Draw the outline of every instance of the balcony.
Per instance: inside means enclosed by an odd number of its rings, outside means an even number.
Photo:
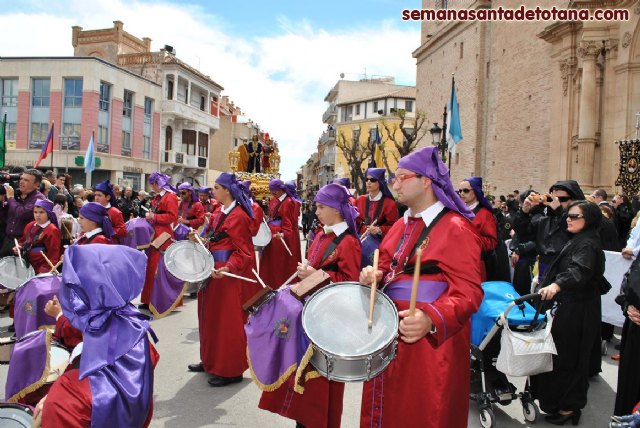
[[[335,104],[331,104],[324,113],[322,119],[324,124],[325,123],[333,123],[336,121],[337,113],[338,110],[336,105]]]
[[[195,122],[211,129],[219,129],[220,125],[219,118],[197,108],[180,101],[172,100],[162,100],[162,113],[176,116],[176,119],[191,122]]]
[[[164,154],[164,163],[175,164],[180,164],[180,165],[184,164],[184,162],[185,154],[180,152],[170,151],[165,151]]]
[[[319,139],[319,143],[320,145],[335,141],[336,134],[336,130],[330,130],[323,132],[323,133]]]

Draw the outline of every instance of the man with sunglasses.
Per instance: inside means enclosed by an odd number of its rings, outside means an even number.
[[[383,168],[369,168],[366,172],[366,185],[367,195],[361,195],[355,200],[355,205],[358,210],[359,214],[356,220],[359,233],[362,237],[366,234],[362,243],[362,259],[361,268],[373,263],[373,253],[389,230],[399,217],[397,204],[392,194],[387,185],[385,177],[386,170]]]
[[[398,308],[400,319],[397,355],[384,372],[364,384],[361,411],[361,426],[389,427],[398,425],[400,421],[408,421],[411,426],[433,428],[441,427],[462,428],[467,426],[470,380],[469,344],[470,340],[470,317],[478,309],[483,297],[480,273],[480,241],[470,220],[474,215],[456,194],[448,175],[448,169],[439,157],[436,147],[426,147],[401,159],[396,172],[393,187],[399,201],[409,207],[403,218],[394,223],[380,246],[379,270],[374,273],[372,265],[364,268],[360,275],[360,283],[370,284],[375,276],[382,289]],[[409,316],[409,307],[417,248],[422,249],[415,315]]]
[[[529,228],[536,232],[536,251],[539,256],[539,278],[538,283],[542,283],[545,274],[551,261],[562,249],[571,237],[567,229],[567,208],[571,201],[586,199],[578,183],[573,180],[557,181],[549,190],[549,195],[542,196],[545,202],[539,203],[539,195],[531,194],[524,201],[521,209],[516,215],[514,221],[515,230]],[[536,205],[544,205],[544,210],[532,210]]]
[[[178,208],[178,222],[196,230],[200,228],[205,223],[205,211],[202,204],[196,196],[195,190],[191,184],[186,181],[178,186],[180,201]]]
[[[495,249],[498,243],[497,238],[497,227],[496,220],[493,214],[493,208],[491,204],[485,196],[482,187],[482,177],[470,177],[462,181],[458,190],[459,196],[467,206],[476,215],[473,219],[473,224],[480,240],[483,262],[482,267],[482,280],[485,281],[489,278],[494,279],[496,259]]]

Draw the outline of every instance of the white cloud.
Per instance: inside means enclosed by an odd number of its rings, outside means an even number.
[[[115,0],[89,2],[72,0],[64,2],[29,2],[31,13],[14,13],[5,9],[3,20],[3,34],[13,36],[0,38],[0,51],[3,56],[68,56],[73,54],[71,43],[71,26],[78,25],[86,29],[110,28],[114,20],[123,21],[125,30],[139,37],[151,37],[153,51],[169,43],[176,49],[178,57],[201,70],[225,88],[224,92],[249,116],[278,141],[283,161],[281,169],[284,178],[290,179],[316,148],[317,140],[324,127],[321,117],[327,106],[322,99],[343,73],[353,79],[366,71],[368,75],[394,75],[399,82],[415,82],[415,62],[410,53],[419,45],[419,31],[402,27],[402,23],[382,22],[377,26],[355,27],[336,32],[313,27],[307,22],[293,22],[283,15],[278,22],[279,34],[252,40],[234,37],[224,32],[230,26],[219,17],[205,12],[200,6],[192,5]]]

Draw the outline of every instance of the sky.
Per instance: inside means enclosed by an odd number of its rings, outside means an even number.
[[[139,38],[148,37],[152,39],[151,51],[157,51],[166,44],[174,47],[178,58],[197,68],[224,87],[223,95],[227,95],[249,117],[278,142],[282,161],[280,170],[284,179],[294,179],[296,172],[316,149],[317,141],[326,126],[321,121],[327,106],[323,99],[344,72],[347,80],[358,80],[366,76],[395,76],[397,84],[415,85],[416,66],[411,54],[420,44],[420,24],[401,21],[401,9],[420,8],[421,0],[335,0],[313,1],[268,0],[258,1],[184,0],[162,1],[136,0],[63,0],[57,1],[25,0],[0,0],[3,16],[0,34],[0,56],[72,56],[71,27],[77,25],[86,30],[112,27],[115,20],[124,22],[124,30]]]

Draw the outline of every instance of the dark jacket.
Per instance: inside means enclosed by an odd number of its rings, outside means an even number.
[[[558,284],[561,290],[557,297],[558,301],[579,301],[586,300],[600,296],[600,286],[605,267],[605,258],[597,230],[584,231],[573,236],[552,261],[545,276],[542,286],[546,286],[554,282]]]

